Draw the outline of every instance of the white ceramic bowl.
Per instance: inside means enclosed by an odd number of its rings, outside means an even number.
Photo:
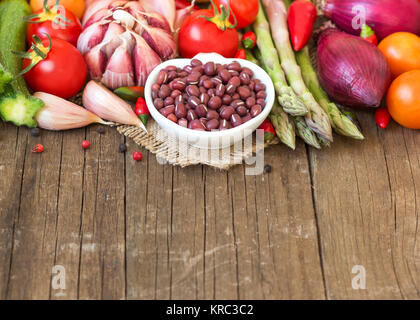
[[[155,108],[152,97],[151,92],[152,85],[157,82],[157,77],[160,71],[168,66],[173,65],[181,69],[190,63],[191,59],[175,59],[167,61],[161,64],[154,69],[149,76],[145,88],[145,96],[148,107],[152,117],[158,124],[162,128],[170,135],[187,142],[189,144],[204,149],[218,149],[227,147],[242,140],[256,130],[267,117],[272,109],[275,97],[275,92],[273,84],[269,76],[263,69],[251,62],[241,59],[227,59],[220,55],[215,53],[198,54],[195,58],[205,63],[211,61],[222,64],[228,64],[237,61],[244,67],[251,69],[254,73],[254,78],[258,79],[266,85],[266,105],[261,114],[242,125],[228,130],[208,132],[206,131],[197,131],[182,127],[166,118]]]

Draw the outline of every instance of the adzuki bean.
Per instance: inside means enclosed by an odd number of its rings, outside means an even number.
[[[156,83],[152,85],[152,96],[155,107],[165,117],[182,127],[200,131],[227,130],[241,125],[260,115],[266,105],[266,86],[258,79],[254,79],[254,73],[251,69],[243,67],[236,61],[226,65],[217,64],[213,62],[208,62],[204,64],[198,59],[193,59],[190,64],[180,69],[174,66],[169,66],[159,72],[157,78]]]

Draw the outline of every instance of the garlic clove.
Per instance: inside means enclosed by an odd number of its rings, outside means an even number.
[[[106,56],[102,49],[104,45],[100,44],[99,44],[90,51],[84,56],[86,64],[87,64],[90,75],[90,77],[94,80],[99,80],[102,78],[103,74],[105,71],[107,61]]]
[[[146,19],[148,24],[152,27],[154,27],[162,29],[170,33],[171,32],[171,28],[168,22],[164,16],[159,13],[155,12],[145,13],[144,11],[143,14],[144,15]]]
[[[77,49],[84,55],[97,45],[102,42],[106,33],[108,28],[108,24],[104,24],[103,22],[97,22],[84,30],[79,37],[77,45]]]
[[[122,40],[120,39],[120,35],[122,35],[125,31],[123,27],[118,24],[114,22],[111,22],[103,40],[104,45],[103,49],[105,54],[109,59],[115,51],[117,47],[121,45],[122,44]]]
[[[144,11],[144,8],[139,2],[135,1],[129,1],[124,7],[124,9],[127,9],[130,14],[136,17],[141,15],[139,13]]]
[[[176,16],[176,10],[175,1],[171,0],[139,0],[140,3],[144,8],[147,12],[157,12],[164,16],[167,20],[170,26],[172,32],[173,30],[174,32],[174,27]]]
[[[148,76],[156,66],[162,62],[160,58],[156,52],[150,47],[142,37],[134,33],[133,34],[136,40],[136,44],[133,50],[134,68],[137,82],[137,86],[144,86],[146,82]]]
[[[142,35],[145,40],[150,47],[160,56],[162,60],[167,60],[175,57],[177,48],[176,49],[176,44],[171,34],[162,29],[151,27],[146,27]]]
[[[130,105],[126,102],[100,84],[94,81],[90,81],[86,86],[83,95],[83,103],[86,108],[95,114],[106,120],[112,121],[123,124],[136,126],[147,132],[146,128],[138,116],[137,117]]]
[[[64,99],[47,93],[37,92],[33,95],[44,102],[44,107],[36,113],[35,118],[39,127],[48,130],[56,131],[80,128],[87,126],[93,123],[110,124],[110,123],[104,121],[96,115],[91,112]]]
[[[95,23],[102,21],[112,16],[112,12],[106,8],[104,8],[99,10],[92,15],[89,20],[87,20],[84,26],[84,28],[87,28]]]
[[[103,76],[102,81],[106,86],[112,89],[116,89],[122,87],[134,86],[135,82],[134,81],[133,65],[132,64],[131,53],[133,49],[134,43],[126,39],[123,39],[123,43],[117,48],[109,60],[107,65],[106,70]]]
[[[93,14],[100,10],[104,8],[107,8],[109,5],[110,4],[116,0],[103,0],[97,1],[99,0],[93,0],[95,1],[91,1],[91,3],[87,4],[87,5],[83,18],[82,23],[82,27],[85,28],[86,22],[90,19]]]

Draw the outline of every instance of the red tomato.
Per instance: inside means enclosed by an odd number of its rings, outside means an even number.
[[[79,51],[72,45],[66,41],[58,39],[52,39],[52,44],[51,49],[47,54],[46,58],[40,61],[29,71],[24,76],[27,83],[34,91],[39,91],[49,93],[66,99],[72,97],[82,89],[87,75],[87,67],[83,57]],[[31,63],[32,59],[24,59],[23,64],[23,69],[27,68]],[[44,48],[40,48],[46,52],[45,48],[47,48],[49,43],[49,39],[43,39],[42,42]],[[33,50],[28,51],[33,53]]]
[[[32,43],[33,39],[32,36],[37,35],[41,38],[47,38],[44,34],[49,34],[51,38],[58,38],[69,42],[75,46],[77,46],[77,41],[79,36],[82,31],[82,27],[78,18],[70,11],[61,6],[56,9],[53,6],[48,13],[43,9],[36,12],[37,17],[30,19],[27,28],[27,37],[28,43]],[[62,16],[69,21],[63,20],[58,16]]]
[[[238,24],[237,27],[239,29],[245,28],[253,23],[258,14],[259,8],[259,0],[214,0],[215,4],[219,7],[223,5],[227,8],[228,2],[231,9],[235,15]],[[229,20],[234,23],[233,17]]]
[[[179,48],[181,55],[185,58],[191,58],[200,53],[205,53],[216,52],[227,58],[233,58],[238,50],[239,42],[238,33],[235,28],[223,30],[219,28],[215,22],[211,22],[202,17],[203,16],[211,18],[215,16],[213,10],[206,10],[199,10],[188,17],[182,24],[179,34]],[[221,23],[219,20],[218,24]]]

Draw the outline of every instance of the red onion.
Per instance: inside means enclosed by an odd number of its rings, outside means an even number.
[[[335,29],[328,29],[322,33],[319,39],[317,52],[318,68],[321,84],[333,100],[348,107],[378,107],[390,84],[391,80],[391,73],[385,57],[377,47],[359,37],[353,36]]]
[[[356,35],[360,35],[360,29],[363,22],[358,18],[365,18],[365,23],[372,27],[380,39],[381,39],[393,33],[405,31],[420,35],[420,4],[419,0],[327,0],[324,9],[325,15],[335,23],[340,28],[349,33]]]

